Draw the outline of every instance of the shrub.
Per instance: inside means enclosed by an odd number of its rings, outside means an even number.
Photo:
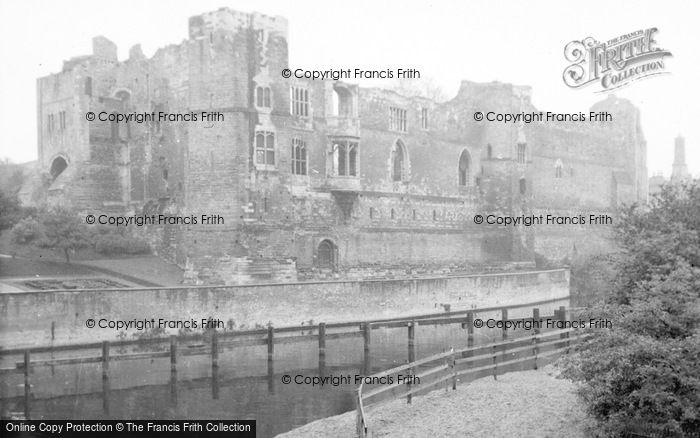
[[[597,420],[601,436],[618,436],[641,430],[649,432],[665,431],[678,435],[700,430],[700,310],[700,181],[696,181],[664,187],[648,206],[632,206],[624,208],[616,227],[617,239],[622,251],[616,259],[617,270],[606,305],[589,310],[587,317],[610,319],[613,325],[612,329],[596,331],[592,340],[583,344],[575,355],[565,361],[564,375],[582,383],[579,393],[589,413]]]
[[[42,234],[41,238],[37,240],[37,245],[43,247],[63,250],[66,262],[70,263],[70,253],[89,246],[89,229],[76,213],[68,208],[62,207],[57,207],[43,214],[41,218]]]
[[[38,221],[32,217],[28,217],[21,220],[12,227],[11,231],[12,241],[16,243],[23,244],[30,243],[39,237],[41,233],[41,227]]]
[[[103,234],[96,237],[95,246],[96,251],[103,254],[148,254],[150,251],[150,247],[145,241],[131,236],[118,234]]]

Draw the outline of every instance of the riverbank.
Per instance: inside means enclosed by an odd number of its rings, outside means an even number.
[[[584,430],[589,421],[575,394],[575,385],[570,381],[554,377],[555,369],[547,366],[544,370],[517,372],[501,375],[495,382],[491,376],[458,386],[456,391],[437,390],[426,395],[414,398],[410,406],[403,400],[398,400],[370,409],[368,415],[374,437],[452,437],[489,436],[518,437],[522,436],[563,437],[585,437]],[[281,438],[322,437],[355,438],[355,411],[313,422],[277,437]]]

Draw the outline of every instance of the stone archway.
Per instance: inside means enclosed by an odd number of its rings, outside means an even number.
[[[327,239],[323,239],[319,244],[317,250],[317,254],[316,261],[317,267],[324,269],[335,269],[337,265],[337,246],[331,241]]]
[[[49,172],[52,179],[56,179],[68,166],[68,164],[65,158],[61,156],[57,156],[59,157],[54,158],[51,164]]]

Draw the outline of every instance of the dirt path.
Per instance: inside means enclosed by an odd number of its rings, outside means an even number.
[[[511,373],[499,376],[497,382],[490,378],[483,378],[449,391],[439,390],[414,399],[410,406],[403,400],[387,403],[369,411],[370,424],[376,437],[481,437],[486,436],[509,437],[582,437],[587,418],[574,394],[575,386],[569,381],[553,377],[546,370]],[[279,436],[284,438],[309,437],[355,437],[355,412],[340,415],[317,421]]]

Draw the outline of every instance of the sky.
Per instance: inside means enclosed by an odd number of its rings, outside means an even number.
[[[127,57],[130,46],[141,44],[146,56],[152,56],[158,48],[186,40],[188,17],[223,7],[286,17],[289,22],[289,68],[321,69],[340,68],[386,69],[415,68],[440,86],[450,97],[455,95],[462,79],[480,82],[498,81],[533,87],[533,104],[543,111],[585,113],[593,103],[606,97],[592,88],[570,89],[562,82],[562,72],[568,64],[563,54],[566,43],[590,36],[602,41],[641,29],[657,27],[656,44],[674,55],[666,60],[668,74],[642,80],[616,91],[617,96],[629,99],[640,109],[648,150],[648,174],[671,174],[674,138],[681,133],[686,139],[686,160],[691,173],[700,177],[699,83],[700,59],[694,17],[700,16],[700,1],[589,1],[585,2],[543,1],[374,1],[202,0],[121,0],[117,1],[75,0],[0,0],[0,14],[4,19],[0,31],[0,54],[4,64],[0,72],[0,133],[0,156],[19,163],[36,159],[36,78],[60,71],[64,60],[74,56],[91,53],[91,37],[102,34],[118,44],[120,60]],[[389,80],[358,82],[367,86],[390,86]]]

